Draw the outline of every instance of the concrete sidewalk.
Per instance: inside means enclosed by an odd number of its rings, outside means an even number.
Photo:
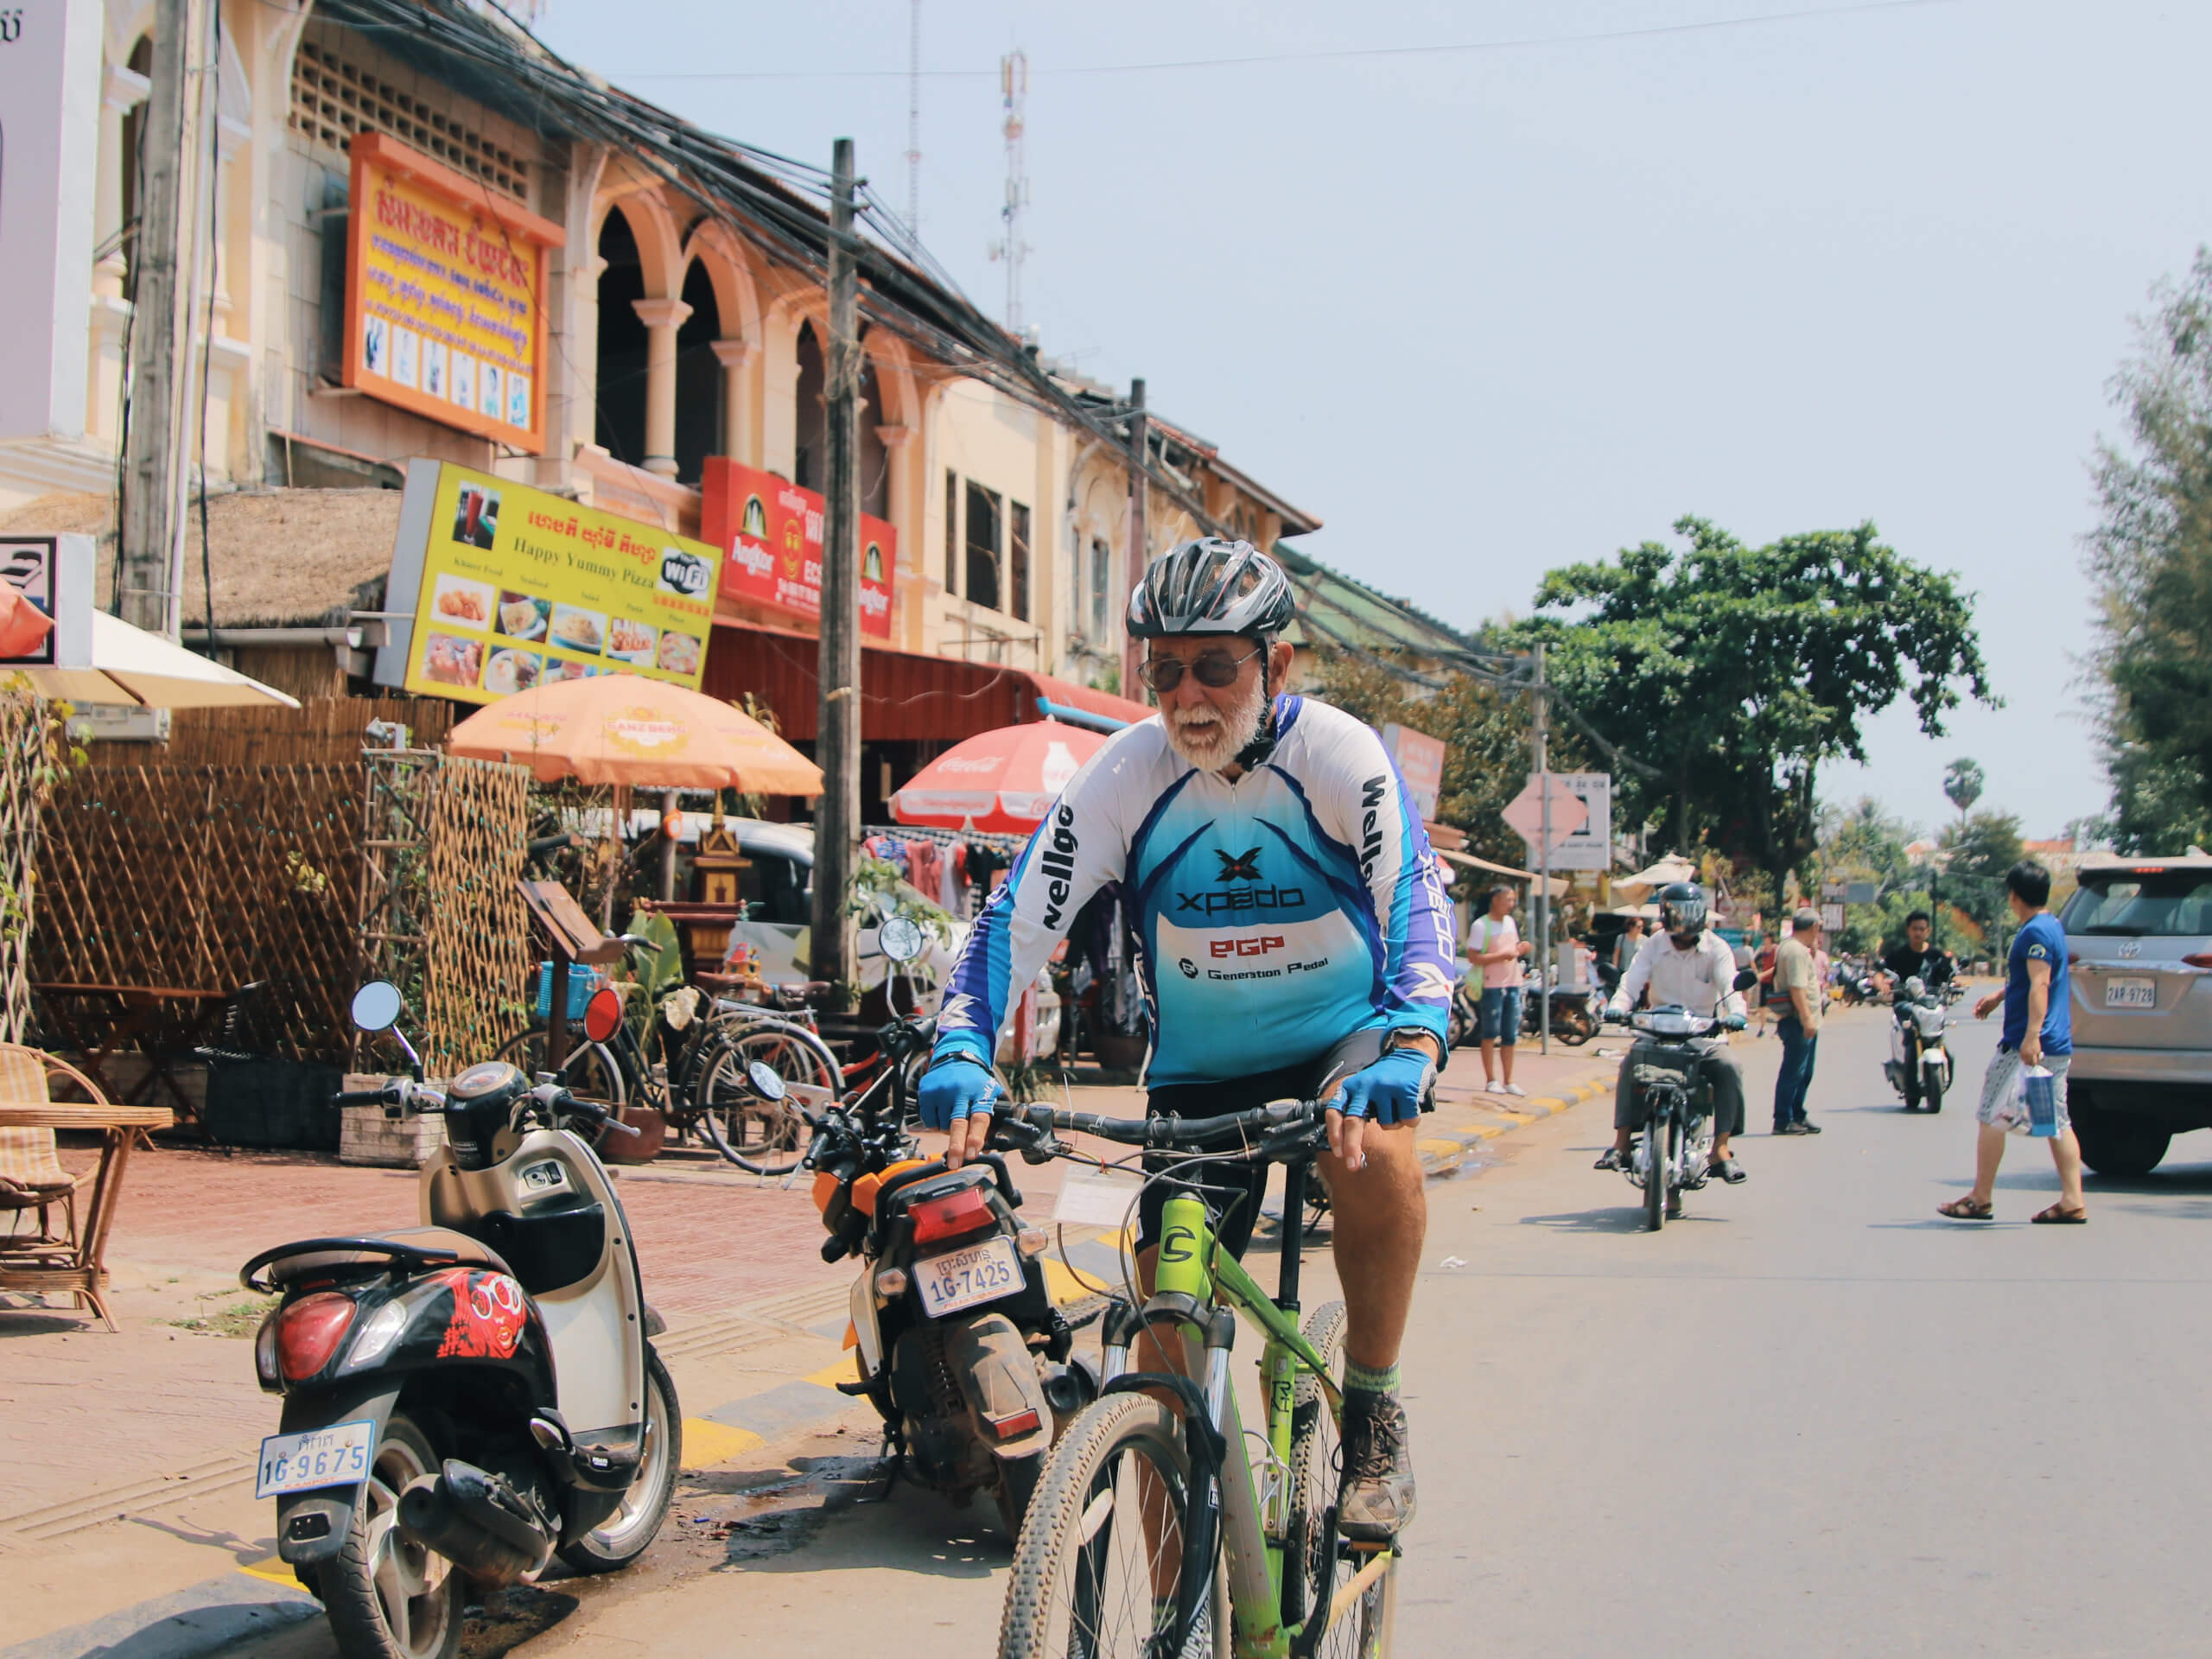
[[[270,1244],[319,1233],[381,1230],[415,1224],[416,1176],[297,1155],[166,1150],[134,1159],[111,1248],[119,1335],[60,1309],[0,1311],[0,1605],[8,1610],[0,1659],[50,1659],[130,1641],[132,1653],[182,1659],[317,1610],[274,1556],[270,1506],[251,1495],[254,1452],[276,1422],[276,1402],[256,1386],[249,1344],[261,1306],[236,1286],[237,1265]],[[854,1364],[842,1345],[853,1264],[820,1261],[820,1224],[805,1185],[763,1180],[705,1157],[674,1154],[616,1176],[652,1300],[670,1323],[658,1344],[684,1401],[687,1469],[771,1456],[777,1444],[850,1414],[872,1433],[873,1413],[835,1391]],[[1478,1057],[1456,1053],[1421,1142],[1424,1165],[1434,1174],[1465,1167],[1493,1139],[1610,1089],[1613,1061],[1595,1046],[1518,1058],[1526,1098],[1484,1095]],[[1069,1264],[1046,1258],[1056,1298],[1079,1301],[1096,1283],[1118,1281],[1122,1239],[1112,1227],[1071,1224],[1061,1230]],[[1070,1165],[1014,1166],[1029,1216],[1050,1218]],[[1076,1086],[1067,1098],[1076,1109],[1133,1116],[1142,1103],[1135,1087]]]

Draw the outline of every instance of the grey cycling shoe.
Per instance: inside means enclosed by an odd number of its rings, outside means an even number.
[[[1344,1478],[1338,1528],[1344,1537],[1359,1542],[1387,1543],[1412,1522],[1416,1510],[1416,1487],[1410,1464],[1408,1423],[1404,1408],[1395,1394],[1346,1389],[1344,1396],[1343,1437]]]

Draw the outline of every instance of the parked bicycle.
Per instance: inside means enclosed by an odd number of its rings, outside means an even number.
[[[728,1161],[758,1174],[782,1174],[795,1167],[804,1149],[805,1128],[792,1103],[827,1104],[840,1094],[844,1077],[839,1059],[817,1033],[797,1018],[734,1001],[709,998],[696,988],[678,984],[652,991],[634,983],[602,986],[587,1003],[580,1035],[558,1071],[561,1083],[577,1096],[621,1109],[652,1108],[679,1134],[696,1133]],[[512,1039],[495,1055],[534,1077],[544,1074],[546,1031],[540,1027]],[[750,1066],[763,1063],[785,1084],[785,1096],[772,1102],[750,1085]],[[620,939],[634,954],[659,950],[658,943],[627,933]],[[651,1004],[633,1020],[629,1002],[642,996]]]

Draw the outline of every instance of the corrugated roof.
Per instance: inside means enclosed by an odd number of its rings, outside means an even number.
[[[1332,646],[1372,652],[1400,652],[1433,659],[1478,651],[1478,642],[1403,601],[1389,596],[1279,542],[1272,551],[1291,575],[1300,593],[1300,630],[1293,642],[1325,649]]]

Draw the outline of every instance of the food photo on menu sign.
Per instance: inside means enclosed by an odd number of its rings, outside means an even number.
[[[410,690],[483,703],[542,684],[613,672],[634,673],[699,687],[721,563],[715,549],[529,487],[448,463],[434,463],[435,484],[421,559],[416,626],[404,684]]]

